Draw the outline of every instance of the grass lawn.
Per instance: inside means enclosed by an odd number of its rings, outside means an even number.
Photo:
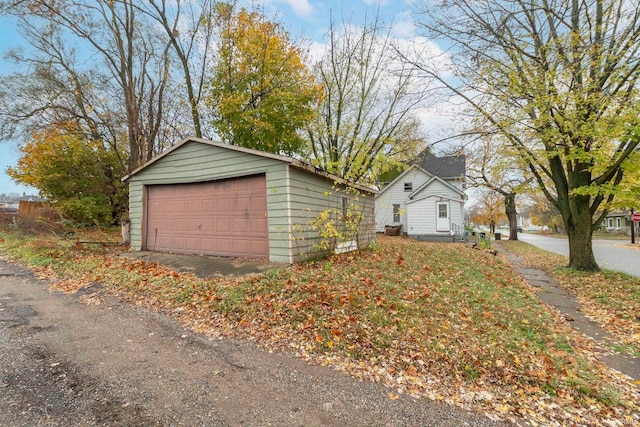
[[[565,268],[568,263],[568,257],[545,251],[527,243],[519,241],[503,241],[499,243],[506,249],[520,256],[527,264],[549,272],[562,287],[570,291],[580,302],[582,311],[588,315],[604,329],[617,339],[614,350],[640,357],[640,278],[608,270],[604,270],[598,273],[587,273]]]
[[[380,236],[377,249],[336,256],[326,260],[275,270],[262,275],[235,279],[218,278],[204,280],[151,263],[118,256],[118,249],[53,238],[20,239],[6,233],[0,249],[13,258],[30,265],[45,278],[52,280],[54,289],[72,292],[92,282],[102,282],[105,291],[138,305],[169,313],[190,327],[213,337],[247,338],[272,351],[290,352],[312,363],[331,366],[356,378],[380,382],[389,387],[389,398],[396,399],[402,394],[442,401],[486,413],[493,418],[528,421],[532,425],[620,425],[639,422],[640,388],[635,384],[596,362],[590,341],[582,338],[537,300],[528,284],[524,283],[501,257],[460,244],[439,244]],[[82,240],[100,240],[106,236],[93,236]],[[577,273],[559,271],[563,276],[572,277]]]

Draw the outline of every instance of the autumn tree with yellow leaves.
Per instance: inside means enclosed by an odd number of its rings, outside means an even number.
[[[89,224],[95,223],[110,224],[126,211],[127,201],[126,186],[119,179],[124,173],[124,166],[113,151],[107,148],[102,141],[88,139],[77,124],[69,123],[61,123],[35,133],[21,148],[17,166],[7,168],[7,174],[17,182],[38,189],[41,195],[52,200],[61,213],[78,222]]]
[[[219,60],[208,88],[207,102],[214,114],[214,126],[222,140],[227,143],[268,152],[291,155],[300,154],[306,144],[300,132],[314,116],[317,103],[322,97],[322,88],[315,83],[304,62],[305,52],[291,40],[288,33],[278,24],[267,19],[263,14],[243,8],[236,12],[231,5],[224,4],[218,7],[218,18],[220,22]]]

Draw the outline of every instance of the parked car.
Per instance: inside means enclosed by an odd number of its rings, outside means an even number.
[[[518,226],[517,228],[517,232],[519,233],[523,232],[523,231],[522,227]]]

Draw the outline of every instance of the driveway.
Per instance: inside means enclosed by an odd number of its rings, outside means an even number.
[[[482,415],[424,399],[416,400],[402,395],[397,401],[389,398],[389,390],[377,384],[354,380],[332,369],[307,364],[296,358],[259,349],[250,342],[227,340],[210,340],[184,329],[179,323],[165,316],[125,304],[103,293],[98,284],[73,295],[48,292],[45,284],[34,279],[29,271],[0,260],[0,424],[14,427],[35,426],[370,426],[491,426],[498,425]]]
[[[139,259],[149,262],[155,262],[182,272],[193,273],[198,277],[203,278],[226,276],[240,276],[263,273],[271,269],[286,266],[283,264],[272,263],[265,260],[240,258],[176,254],[158,252],[142,251],[123,252],[122,256]]]
[[[629,274],[640,277],[640,244],[638,248],[626,246],[629,242],[618,240],[607,240],[593,239],[593,249],[596,260],[600,267]],[[519,233],[517,239],[531,244],[545,250],[569,256],[569,246],[567,238],[545,236],[533,234]]]

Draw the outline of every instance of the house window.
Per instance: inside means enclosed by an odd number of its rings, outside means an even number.
[[[393,222],[395,223],[400,222],[400,204],[393,204]]]
[[[448,217],[447,206],[446,204],[439,204],[438,207],[438,217],[441,218],[446,218]]]
[[[404,185],[404,191],[413,191],[412,186],[412,182],[405,182]]]
[[[613,228],[613,218],[608,218],[608,228]]]
[[[342,198],[341,196],[341,208],[342,218],[347,218],[348,210],[348,198],[343,196]]]
[[[616,228],[621,228],[621,219],[622,218],[618,217],[616,219]]]

